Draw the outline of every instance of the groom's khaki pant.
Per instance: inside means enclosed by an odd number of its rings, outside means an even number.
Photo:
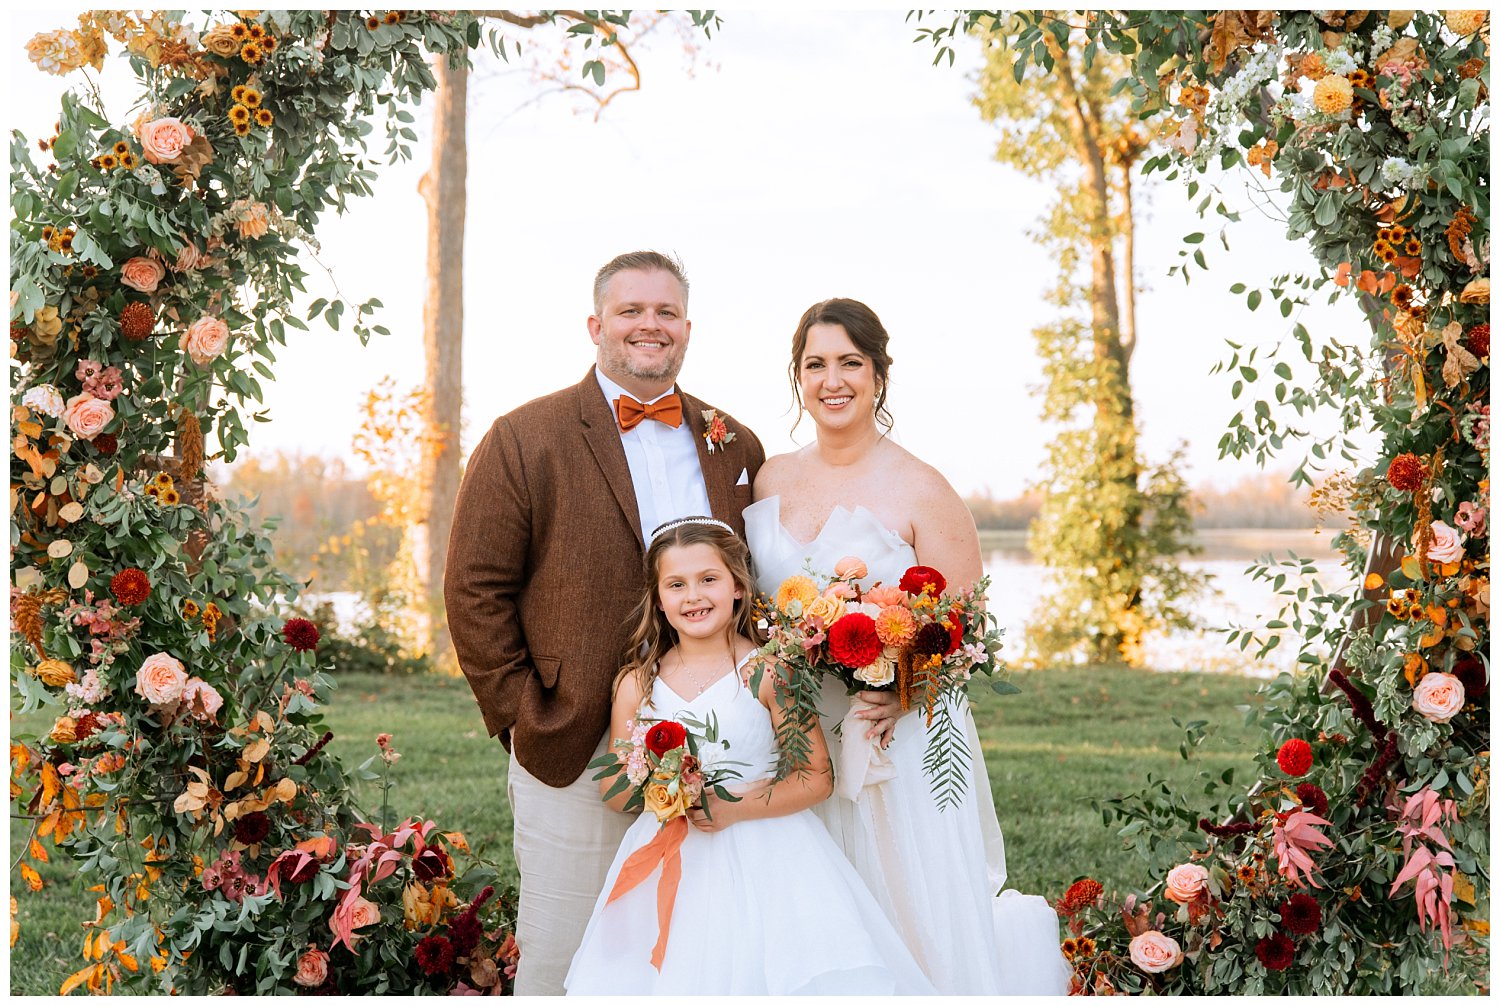
[[[610,810],[602,801],[591,769],[565,788],[555,788],[542,783],[525,770],[511,754],[507,789],[514,819],[513,850],[521,881],[517,934],[520,956],[514,995],[563,995],[563,982],[623,836],[636,817]],[[604,753],[607,734],[595,755]]]

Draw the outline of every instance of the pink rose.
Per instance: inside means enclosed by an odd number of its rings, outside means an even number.
[[[203,315],[189,326],[182,336],[180,342],[180,348],[186,351],[197,365],[204,366],[223,353],[227,345],[229,334],[228,326],[220,319],[209,315]]]
[[[1209,873],[1201,864],[1187,863],[1173,868],[1166,876],[1164,893],[1166,897],[1179,904],[1190,904],[1206,894]]]
[[[153,164],[171,163],[177,160],[192,140],[194,134],[190,127],[175,117],[164,117],[143,123],[138,128],[138,135],[142,145],[145,158]]]
[[[181,698],[187,679],[182,662],[166,653],[156,653],[147,658],[137,672],[135,691],[153,705],[164,705],[177,702]]]
[[[1464,687],[1457,677],[1448,673],[1435,672],[1424,675],[1418,683],[1413,692],[1412,707],[1421,715],[1434,722],[1446,723],[1463,708],[1465,697]]]
[[[1180,964],[1182,957],[1180,946],[1175,940],[1156,930],[1151,930],[1134,937],[1129,946],[1129,954],[1133,963],[1143,971],[1152,974],[1162,973]]]
[[[196,677],[188,679],[182,690],[181,699],[187,707],[188,713],[196,719],[211,720],[223,705],[223,698],[214,687]]]
[[[378,923],[381,918],[378,906],[362,896],[358,896],[354,900],[349,916],[349,927],[355,930]]]
[[[297,972],[293,979],[296,984],[309,988],[319,987],[326,981],[328,972],[328,954],[313,945],[297,959]]]
[[[166,274],[165,268],[158,262],[150,258],[137,256],[126,261],[121,270],[121,284],[146,294],[155,293],[159,284]]]
[[[115,413],[110,403],[85,392],[69,399],[64,410],[63,417],[67,426],[80,438],[90,440],[103,431],[115,417]]]
[[[1427,552],[1427,558],[1435,562],[1448,563],[1457,563],[1462,559],[1464,550],[1462,540],[1458,531],[1440,520],[1431,523],[1432,540]]]
[[[846,556],[837,562],[834,569],[835,576],[842,580],[859,580],[868,575],[868,569],[863,560],[856,556]]]

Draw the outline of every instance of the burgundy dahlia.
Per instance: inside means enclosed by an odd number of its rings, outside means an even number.
[[[949,631],[939,623],[929,623],[919,628],[913,641],[912,646],[915,653],[924,657],[945,655],[950,652],[951,638]]]
[[[1489,356],[1489,323],[1482,323],[1469,329],[1466,335],[1467,347],[1472,354],[1482,359]]]
[[[1321,908],[1316,898],[1304,893],[1295,893],[1278,908],[1284,930],[1294,935],[1306,935],[1316,932],[1321,924]]]
[[[1256,943],[1255,950],[1256,957],[1268,971],[1280,971],[1290,967],[1295,957],[1295,945],[1289,937],[1281,933],[1276,933],[1269,937],[1263,938]]]
[[[1303,807],[1320,817],[1326,818],[1329,805],[1327,794],[1320,787],[1312,783],[1301,783],[1296,788],[1296,794]]]
[[[111,433],[96,434],[91,443],[95,450],[102,455],[111,456],[118,451],[118,439],[116,435]]]
[[[413,858],[413,871],[418,880],[429,883],[448,874],[450,865],[449,858],[442,848],[434,845],[426,847],[423,851]]]
[[[286,621],[283,628],[283,640],[295,650],[303,652],[315,649],[320,639],[320,633],[317,627],[309,620],[300,618],[293,618]]]
[[[448,939],[442,936],[427,936],[417,943],[415,950],[416,961],[425,973],[432,976],[445,975],[451,968],[455,958],[454,948]]]
[[[1475,656],[1466,654],[1455,661],[1451,673],[1457,677],[1463,686],[1466,701],[1477,702],[1487,694],[1488,684],[1487,672],[1481,660]]]
[[[234,836],[237,841],[247,846],[256,844],[264,840],[270,831],[270,820],[266,813],[258,811],[246,815],[236,820],[234,828]]]

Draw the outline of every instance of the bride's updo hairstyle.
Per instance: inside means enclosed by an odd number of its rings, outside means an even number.
[[[847,298],[834,298],[811,305],[800,319],[793,337],[789,379],[798,411],[797,419],[792,429],[795,430],[805,412],[800,392],[799,372],[810,328],[818,324],[837,325],[843,328],[858,350],[870,359],[879,386],[875,408],[876,421],[889,432],[895,422],[886,408],[889,375],[892,359],[887,351],[889,335],[875,312],[862,302]]]

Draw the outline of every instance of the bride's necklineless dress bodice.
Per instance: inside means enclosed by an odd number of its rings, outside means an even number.
[[[814,537],[805,543],[797,539],[781,522],[781,496],[773,495],[752,504],[743,511],[747,540],[751,549],[757,589],[771,595],[786,577],[805,572],[806,565],[826,575],[842,557],[856,555],[866,563],[869,573],[860,583],[866,590],[877,582],[895,584],[916,559],[914,547],[882,522],[869,508],[859,504],[851,509],[837,504]]]

